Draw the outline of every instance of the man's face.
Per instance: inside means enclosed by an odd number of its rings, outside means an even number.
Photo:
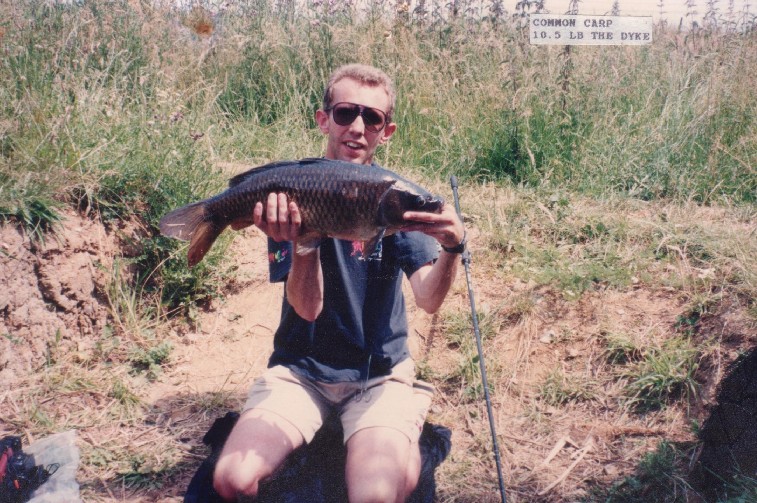
[[[316,119],[322,132],[328,136],[325,157],[327,158],[363,164],[371,164],[376,148],[387,141],[397,127],[394,123],[388,123],[380,132],[373,132],[366,129],[363,117],[358,115],[351,124],[344,126],[339,125],[334,121],[331,113],[319,109],[316,113]],[[390,106],[389,98],[383,87],[363,85],[356,81],[345,77],[332,87],[332,105],[343,102],[356,104],[374,108],[386,112]]]

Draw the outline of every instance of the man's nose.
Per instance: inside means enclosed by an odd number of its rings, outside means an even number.
[[[350,130],[353,131],[363,133],[365,132],[365,123],[364,123],[362,115],[359,114],[351,124],[350,126]]]

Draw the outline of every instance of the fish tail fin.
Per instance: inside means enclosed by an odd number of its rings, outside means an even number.
[[[203,200],[199,202],[190,204],[172,211],[161,218],[159,225],[160,232],[165,236],[174,238],[186,241],[190,240],[199,227],[205,220],[205,204]]]
[[[219,228],[211,222],[202,222],[196,229],[191,239],[187,257],[189,266],[192,267],[201,261],[223,230],[223,228]]]
[[[211,221],[206,219],[205,202],[201,201],[177,209],[167,214],[160,220],[159,227],[163,235],[190,242],[188,254],[188,263],[191,268],[201,261],[224,228],[219,228]]]

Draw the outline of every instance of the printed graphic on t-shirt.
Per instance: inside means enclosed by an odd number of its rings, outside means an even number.
[[[285,248],[281,248],[273,252],[269,252],[268,256],[270,264],[279,264],[283,262],[287,257],[289,253],[289,250]]]
[[[365,247],[365,241],[352,241],[352,250],[349,257],[357,257],[360,259],[366,258],[364,257]],[[382,241],[379,241],[373,253],[367,258],[370,260],[381,260],[382,256]]]

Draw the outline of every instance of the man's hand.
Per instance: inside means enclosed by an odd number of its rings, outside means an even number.
[[[404,219],[410,222],[407,226],[402,228],[406,231],[420,231],[434,238],[443,246],[449,248],[453,248],[461,243],[465,234],[464,226],[453,206],[445,204],[440,214],[424,212],[407,212],[403,214]]]
[[[288,201],[286,194],[282,193],[270,193],[267,199],[265,209],[265,220],[263,216],[264,212],[263,203],[259,202],[255,205],[253,212],[253,222],[258,228],[275,241],[294,241],[300,235],[302,221],[301,214],[295,202]]]

